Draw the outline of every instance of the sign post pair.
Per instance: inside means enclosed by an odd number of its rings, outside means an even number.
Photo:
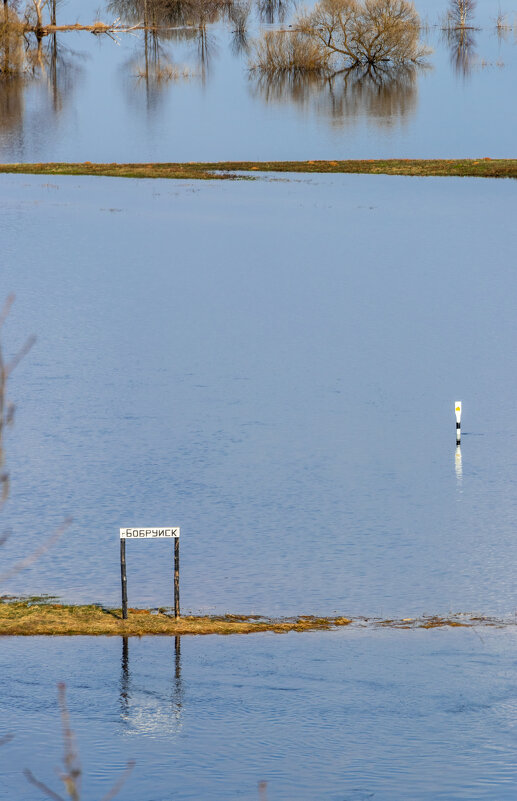
[[[132,528],[120,528],[120,556],[121,578],[122,602],[122,611],[123,619],[127,619],[127,582],[126,559],[126,540],[149,539],[174,540],[174,610],[175,618],[179,620],[180,614],[180,586],[179,577],[180,555],[179,549],[180,527],[143,528]]]

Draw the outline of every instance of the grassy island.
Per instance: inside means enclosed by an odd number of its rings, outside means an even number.
[[[517,178],[517,159],[493,159],[485,157],[480,159],[424,160],[409,159],[369,160],[347,160],[343,161],[329,160],[290,161],[188,163],[40,163],[0,164],[0,173],[38,174],[45,175],[81,175],[139,178],[200,179],[250,179],[253,172],[299,173],[310,174],[339,173],[420,176],[485,177],[494,178]]]
[[[509,624],[505,621],[481,616],[460,615],[447,617],[429,616],[418,618],[384,619],[350,618],[342,616],[332,617],[300,616],[289,618],[267,618],[259,616],[241,615],[184,616],[177,620],[167,609],[128,609],[128,620],[123,620],[121,610],[108,608],[98,604],[82,605],[66,605],[49,598],[15,598],[6,597],[0,600],[0,635],[68,635],[111,635],[126,636],[208,634],[246,634],[269,631],[279,633],[334,629],[345,626],[374,627],[408,629],[427,629],[444,627],[500,626]]]

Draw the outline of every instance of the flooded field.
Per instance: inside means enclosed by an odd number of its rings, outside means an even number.
[[[33,331],[40,340],[12,379],[11,395],[18,403],[17,423],[7,439],[13,491],[3,521],[15,533],[5,548],[9,556],[31,548],[69,513],[75,522],[58,547],[6,586],[11,592],[54,593],[69,601],[119,603],[118,527],[170,523],[182,527],[182,594],[184,610],[246,613],[405,616],[467,612],[507,614],[514,611],[516,390],[512,369],[515,335],[515,184],[507,180],[372,176],[276,176],[244,182],[187,182],[3,175],[0,179],[4,285],[19,296],[6,332],[8,350]],[[172,603],[172,547],[167,542],[128,542],[129,603],[159,606]],[[462,453],[455,452],[454,399],[464,402]]]
[[[68,603],[120,605],[119,527],[181,526],[181,609],[192,614],[351,617],[354,622],[340,630],[222,636],[2,637],[0,653],[0,801],[38,801],[43,783],[63,795],[57,770],[63,754],[57,684],[64,681],[84,774],[82,801],[102,800],[132,759],[137,764],[117,798],[136,801],[508,801],[515,797],[517,428],[516,325],[516,183],[511,180],[257,173],[237,182],[0,175],[1,300],[13,291],[17,299],[1,332],[5,356],[13,355],[31,333],[38,340],[8,381],[9,400],[16,404],[15,425],[1,432],[12,487],[2,517],[2,572],[38,548],[68,515],[74,520],[58,543],[18,574],[0,580],[2,594],[55,596]],[[0,161],[153,161],[515,157],[516,10],[509,8],[502,24],[492,0],[480,0],[473,23],[461,36],[442,31],[446,2],[417,1],[430,54],[427,67],[400,71],[394,80],[273,80],[249,70],[254,37],[292,24],[299,6],[262,0],[248,6],[244,29],[232,3],[202,24],[98,35],[68,31],[25,41],[32,70],[0,83]],[[127,541],[129,606],[170,607],[173,600],[173,543]],[[57,7],[59,22],[138,24],[135,2],[71,0]],[[431,614],[457,622],[497,617],[469,628],[416,629],[416,619]],[[454,403],[463,401],[462,446],[456,447]],[[394,620],[412,630],[363,624],[365,617]]]
[[[263,0],[250,5],[245,35],[241,36],[234,20],[222,17],[203,28],[176,28],[145,34],[140,30],[111,37],[86,33],[63,33],[44,39],[35,74],[0,87],[0,160],[5,162],[48,161],[168,161],[420,157],[513,157],[517,112],[509,99],[513,96],[517,70],[515,10],[508,9],[505,29],[496,29],[497,4],[491,0],[480,2],[468,37],[447,35],[440,29],[447,4],[421,0],[415,4],[428,27],[422,36],[434,51],[428,58],[428,68],[405,71],[391,80],[359,80],[353,75],[332,80],[269,78],[248,70],[254,42],[261,30],[286,27],[298,11],[294,3]],[[94,21],[99,4],[81,1],[63,4],[57,21],[86,23]],[[141,18],[123,11],[136,3],[113,2],[99,10],[100,19],[110,22],[117,18],[133,23]]]

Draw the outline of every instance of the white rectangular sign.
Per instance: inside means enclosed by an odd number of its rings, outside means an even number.
[[[139,528],[120,528],[120,539],[132,539],[155,538],[165,539],[168,538],[179,538],[180,534],[180,528],[176,527],[146,528],[143,527]]]

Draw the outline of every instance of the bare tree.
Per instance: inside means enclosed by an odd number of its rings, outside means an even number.
[[[470,26],[472,23],[477,4],[477,0],[450,0],[449,7],[446,16],[446,26],[453,28],[464,28]]]
[[[43,10],[47,7],[49,0],[31,0],[33,9],[36,15],[36,31],[41,31],[43,28]]]
[[[31,8],[37,20],[34,26],[36,35],[40,34],[41,35],[44,29],[43,14],[46,9],[50,26],[56,26],[57,22],[57,6],[60,4],[61,0],[27,0],[27,9],[26,16],[29,17]]]
[[[420,43],[420,20],[413,3],[407,0],[321,0],[312,12],[297,19],[294,26],[294,33],[284,32],[274,41],[274,58],[269,67],[267,45],[273,45],[273,38],[270,32],[266,32],[256,46],[254,66],[264,71],[295,70],[325,70],[332,74],[361,66],[370,69],[383,65],[397,66],[421,63],[430,51]],[[289,38],[295,36],[294,42],[289,42]],[[310,59],[305,57],[310,51]]]

